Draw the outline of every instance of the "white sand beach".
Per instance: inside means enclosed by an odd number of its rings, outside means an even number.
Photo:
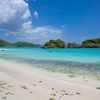
[[[0,100],[100,100],[100,88],[99,90],[100,85],[100,81],[99,81],[92,79],[80,77],[76,76],[77,77],[68,77],[68,76],[56,73],[49,72],[41,70],[42,69],[31,68],[27,65],[21,64],[19,64],[12,62],[0,59]]]

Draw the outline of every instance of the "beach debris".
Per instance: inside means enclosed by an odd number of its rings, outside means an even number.
[[[69,94],[72,95],[74,94]]]
[[[0,80],[0,91],[4,91],[6,89],[12,88],[10,87],[9,87],[8,83],[2,80],[1,82]]]
[[[63,92],[67,92],[65,90],[61,90]]]
[[[2,97],[2,99],[7,99],[7,97]]]
[[[68,93],[65,93],[65,95],[68,95]]]
[[[49,100],[56,100],[54,98],[50,98]]]
[[[13,95],[13,93],[10,94]]]
[[[30,93],[32,94],[34,92],[31,91]]]
[[[36,84],[33,84],[33,86],[36,86]]]
[[[7,93],[4,94],[6,95],[11,94],[9,93],[11,92],[7,92]]]
[[[24,89],[29,90],[26,86],[19,86]]]
[[[59,96],[60,99],[62,96]]]
[[[100,89],[100,87],[96,87],[96,89]]]
[[[57,96],[56,95],[55,93],[53,93],[49,95],[53,96]]]
[[[42,83],[42,81],[39,81],[39,83]]]
[[[81,95],[81,93],[77,92],[76,93],[76,94]]]
[[[53,91],[55,88],[52,88]]]
[[[6,92],[8,93],[5,93],[5,95],[12,95],[14,94],[10,92]]]
[[[1,89],[5,89],[7,87],[4,86],[0,86]]]
[[[64,94],[60,94],[63,96],[64,96]]]
[[[4,85],[8,83],[1,81],[0,80],[0,85]]]
[[[5,89],[7,87],[7,83],[3,81],[0,81],[0,89]]]

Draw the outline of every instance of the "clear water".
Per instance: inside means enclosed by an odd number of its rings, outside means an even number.
[[[24,48],[18,47],[8,47],[2,48],[1,46],[0,51],[0,58],[6,59],[28,64],[32,67],[36,67],[41,68],[55,72],[56,71],[62,73],[67,73],[85,75],[92,76],[98,78],[100,78],[100,48],[94,48],[74,49],[48,49],[34,48],[22,47]],[[3,48],[6,51],[2,51]]]

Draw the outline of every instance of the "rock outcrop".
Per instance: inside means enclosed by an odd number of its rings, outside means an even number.
[[[56,40],[50,40],[50,41],[45,43],[43,47],[44,48],[65,48],[66,46],[66,44],[64,43],[65,42],[59,39]]]

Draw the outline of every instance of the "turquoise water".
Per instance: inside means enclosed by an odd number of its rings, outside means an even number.
[[[36,67],[41,68],[55,72],[56,71],[62,73],[66,73],[86,75],[91,76],[100,77],[100,49],[98,48],[94,48],[88,49],[90,48],[78,49],[48,49],[34,48],[22,47],[24,48],[18,47],[8,47],[2,48],[1,46],[0,51],[0,58],[6,59],[28,64],[32,67]],[[2,51],[3,48],[6,51]]]

